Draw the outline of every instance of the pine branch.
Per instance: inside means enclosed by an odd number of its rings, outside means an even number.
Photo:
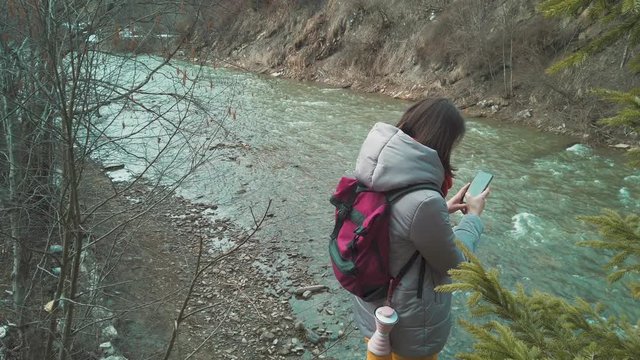
[[[544,15],[548,17],[573,16],[583,11],[588,6],[593,2],[589,0],[545,0],[540,3],[537,8]]]
[[[583,49],[579,50],[559,61],[558,61],[546,70],[548,74],[553,74],[563,69],[583,63],[587,58],[597,53],[610,46],[616,42],[635,27],[640,19],[640,17],[635,17],[633,19],[609,29],[604,34],[591,40]]]
[[[579,298],[573,304],[552,295],[541,292],[535,292],[529,296],[521,285],[514,291],[509,291],[500,285],[498,273],[494,270],[485,270],[477,258],[465,248],[462,243],[457,243],[470,261],[449,273],[456,282],[438,287],[438,291],[450,291],[463,290],[471,293],[467,302],[474,317],[484,323],[478,324],[463,323],[477,340],[473,354],[458,354],[461,359],[527,359],[535,354],[533,358],[568,359],[584,358],[595,359],[626,359],[631,354],[640,353],[640,331],[625,321],[614,317],[607,318],[603,316],[604,306],[599,304],[593,305]]]
[[[604,209],[602,215],[581,217],[580,219],[595,226],[603,240],[596,240],[580,242],[578,245],[590,247],[597,249],[607,250],[616,252],[605,266],[605,269],[614,271],[607,277],[611,283],[619,281],[625,276],[636,276],[640,275],[640,217],[634,214],[624,217],[614,210]],[[638,281],[631,282],[631,292],[635,299],[640,297],[636,290],[640,285]]]
[[[531,347],[517,338],[515,334],[507,327],[495,321],[490,322],[490,326],[484,327],[478,326],[466,321],[461,321],[462,326],[480,341],[476,344],[474,354],[459,354],[460,359],[476,360],[479,359],[488,359],[505,360],[509,359],[518,360],[532,360],[541,359],[541,353],[539,349],[535,347]]]
[[[590,18],[604,27],[604,32],[590,40],[584,47],[555,62],[545,72],[553,74],[567,68],[582,64],[591,56],[602,51],[619,41],[624,41],[628,47],[633,47],[640,42],[640,1],[632,0],[605,1],[589,0],[545,0],[540,3],[537,8],[544,15],[548,17],[555,17],[574,18],[587,11]],[[623,105],[623,108],[613,116],[602,120],[601,124],[613,126],[630,126],[634,128],[640,128],[640,106],[637,101],[633,104],[631,99],[620,97],[620,93],[600,89],[595,92],[603,98],[614,97],[610,100]],[[634,55],[629,64],[629,69],[636,74],[640,73],[640,55]],[[625,94],[637,96],[638,91],[634,91]]]
[[[634,359],[640,352],[640,323],[633,325],[624,319],[603,316],[605,309],[601,304],[591,304],[579,298],[570,303],[563,299],[541,292],[527,293],[521,284],[513,292],[502,287],[497,270],[485,270],[477,258],[460,243],[457,243],[470,261],[449,272],[455,283],[438,287],[438,291],[464,291],[468,296],[467,302],[475,321],[466,321],[462,324],[477,340],[472,354],[458,354],[459,358],[468,360],[495,359]],[[602,34],[591,39],[584,47],[555,63],[546,71],[552,73],[582,63],[589,57],[622,40],[631,48],[640,43],[640,0],[544,0],[537,6],[538,10],[548,17],[574,18],[585,14],[604,29]],[[611,210],[605,210],[602,215],[581,218],[597,227],[602,239],[580,243],[580,245],[614,252],[605,267],[609,272],[608,281],[613,282],[632,277],[629,287],[632,296],[640,299],[640,282],[634,280],[640,272],[640,218],[636,215],[623,216]],[[595,94],[620,106],[620,110],[614,115],[600,121],[607,126],[627,126],[640,131],[640,87],[626,92],[602,89],[593,90]],[[636,74],[640,73],[640,54],[631,57],[629,68]],[[629,151],[632,164],[640,167],[640,147]]]
[[[635,167],[640,167],[640,148],[636,148],[629,150],[627,153],[629,160],[629,165]]]

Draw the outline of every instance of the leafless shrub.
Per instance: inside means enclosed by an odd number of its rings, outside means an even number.
[[[146,2],[113,1],[107,6],[64,0],[52,4],[34,0],[11,0],[0,5],[0,134],[0,159],[9,166],[0,168],[0,181],[8,190],[0,196],[0,238],[13,249],[12,308],[8,316],[13,324],[11,342],[16,357],[54,359],[87,358],[92,350],[86,347],[84,341],[96,341],[86,333],[95,334],[106,319],[92,318],[101,307],[100,290],[123,250],[122,231],[165,199],[196,169],[211,159],[212,144],[223,134],[223,121],[235,114],[209,94],[205,97],[196,96],[195,89],[209,89],[210,83],[201,81],[199,68],[189,70],[169,64],[195,26],[183,27],[184,37],[175,37],[175,14],[184,11],[181,3],[150,4]],[[81,186],[86,167],[92,158],[106,151],[117,152],[136,166],[137,172],[131,183],[114,191],[113,196],[94,204],[83,203]],[[95,223],[95,217],[104,207],[141,182],[150,187],[143,206],[132,207],[124,220],[119,214],[109,214]],[[90,275],[82,269],[95,250],[114,248]],[[188,4],[197,18],[201,8],[194,2]],[[136,55],[146,51],[165,55],[158,57]],[[59,250],[50,250],[53,244],[61,246]]]

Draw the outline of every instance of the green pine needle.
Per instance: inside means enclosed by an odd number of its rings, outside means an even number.
[[[563,299],[538,291],[528,294],[523,286],[518,284],[515,291],[509,291],[501,286],[498,274],[495,269],[485,270],[477,258],[471,255],[461,242],[456,243],[466,253],[471,262],[462,263],[458,269],[449,272],[455,283],[439,287],[439,291],[455,291],[463,288],[469,295],[467,302],[475,322],[461,321],[466,330],[470,332],[476,340],[473,354],[457,354],[458,359],[572,359],[582,358],[605,359],[626,359],[625,354],[640,352],[640,336],[636,336],[639,331],[623,320],[611,316],[607,318],[603,317],[604,306],[599,303],[594,305],[578,297],[572,304]],[[599,224],[603,233],[613,233],[617,238],[628,231],[613,231],[621,224],[633,224],[636,220],[634,216],[623,217],[614,211],[606,210],[603,215],[583,218],[587,221]],[[625,247],[619,244],[612,244],[608,241],[591,241],[586,243],[605,249]],[[640,284],[633,283],[631,289],[634,296],[640,296]],[[625,265],[627,270],[640,271],[640,263]]]
[[[499,273],[494,269],[488,271],[471,252],[458,242],[459,246],[469,261],[449,273],[454,283],[438,287],[438,291],[460,291],[468,295],[467,303],[473,316],[473,321],[461,321],[462,325],[476,340],[473,353],[458,354],[457,358],[469,360],[544,359],[564,360],[625,359],[640,358],[640,319],[635,327],[623,318],[609,315],[605,318],[605,306],[600,303],[593,304],[579,298],[569,302],[553,295],[537,291],[530,293],[519,283],[514,291],[501,287]],[[546,70],[549,74],[583,63],[589,57],[623,40],[632,53],[640,43],[640,0],[542,0],[536,8],[547,17],[574,18],[586,14],[602,31],[577,51],[559,60]],[[640,299],[640,216],[633,214],[629,215],[606,209],[599,215],[583,217],[579,219],[596,227],[601,239],[580,242],[579,246],[586,246],[607,253],[609,260],[605,267],[610,282],[624,282],[633,298]],[[626,91],[595,89],[594,94],[619,106],[616,113],[600,122],[606,126],[624,127],[633,131],[640,131],[640,87]],[[629,69],[635,74],[640,74],[640,54],[635,53],[629,62]],[[640,167],[640,146],[628,151],[632,166]]]
[[[629,159],[629,165],[635,167],[640,167],[640,148],[636,148],[629,150],[627,154]]]

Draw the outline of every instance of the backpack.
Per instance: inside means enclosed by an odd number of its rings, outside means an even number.
[[[396,286],[420,254],[417,250],[394,278],[390,272],[389,265],[390,240],[389,236],[390,214],[391,204],[403,196],[413,191],[428,189],[441,193],[440,189],[428,184],[419,184],[388,192],[377,192],[370,190],[353,178],[342,177],[330,201],[335,207],[335,223],[329,245],[329,253],[334,273],[342,287],[365,301],[370,302],[386,298],[389,305]],[[422,281],[425,269],[425,262],[423,257],[417,296],[422,297]]]

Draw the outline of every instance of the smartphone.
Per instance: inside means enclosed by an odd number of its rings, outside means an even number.
[[[468,191],[472,196],[476,196],[483,192],[489,185],[493,178],[493,174],[486,172],[482,171],[478,171],[471,184]]]

